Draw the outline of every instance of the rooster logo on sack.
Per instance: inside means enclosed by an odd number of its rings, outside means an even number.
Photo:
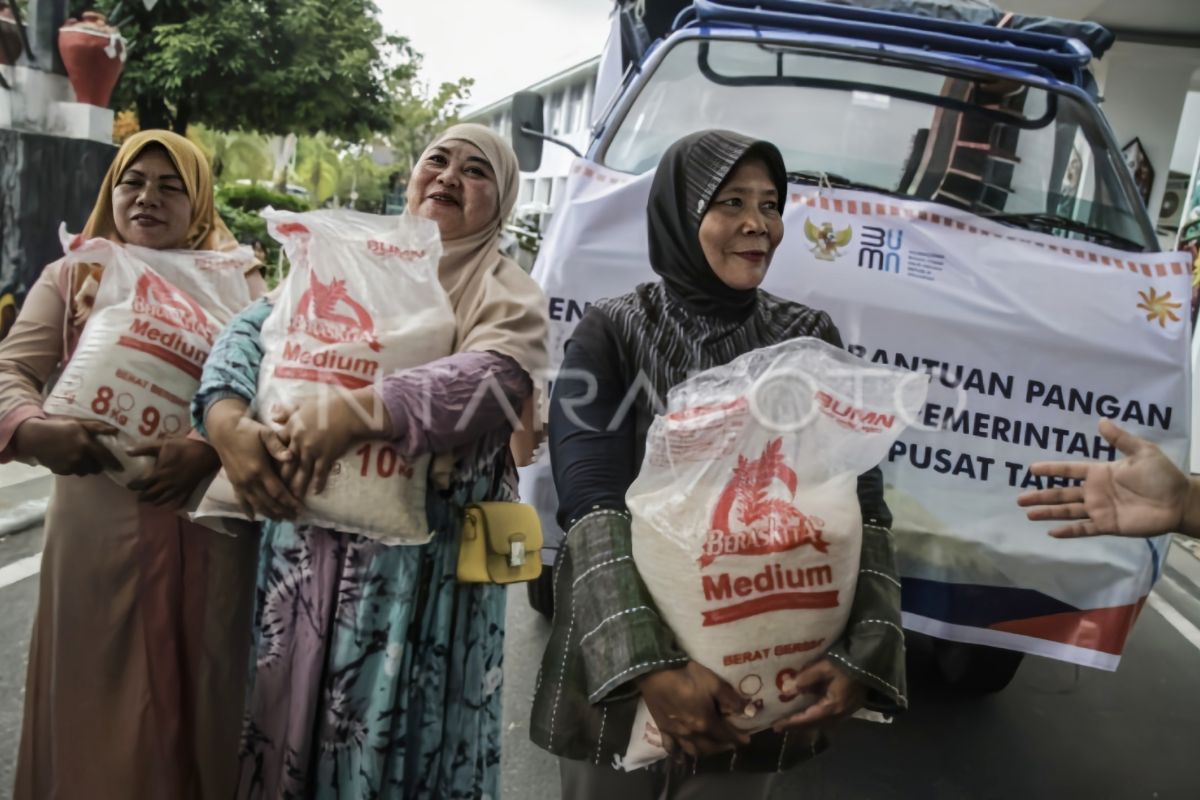
[[[793,503],[797,488],[797,475],[785,462],[782,450],[782,439],[775,439],[767,444],[759,458],[752,459],[739,455],[732,477],[721,495],[714,511],[708,538],[700,562],[701,568],[710,565],[718,557],[734,555],[762,555],[787,551],[807,545],[822,553],[828,553],[828,544],[824,539],[824,520],[803,514]],[[781,497],[777,487],[781,487],[787,491],[786,498]]]
[[[325,343],[343,343],[358,342],[365,343],[372,351],[379,352],[383,347],[375,336],[373,318],[366,308],[350,296],[344,280],[335,279],[323,284],[314,273],[310,272],[309,288],[301,296],[290,326],[291,332],[301,331]]]
[[[831,261],[842,255],[839,249],[850,245],[854,229],[850,225],[840,231],[835,231],[831,222],[824,222],[819,227],[809,219],[805,219],[805,232],[806,238],[815,245],[810,249],[815,255],[817,259]]]
[[[219,330],[209,320],[203,308],[192,298],[151,270],[144,270],[136,282],[133,309],[135,313],[148,315],[165,324],[203,337],[210,346]]]

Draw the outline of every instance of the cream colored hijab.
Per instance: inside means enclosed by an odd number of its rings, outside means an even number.
[[[455,352],[490,351],[509,356],[530,374],[535,383],[535,397],[540,398],[540,379],[547,365],[548,322],[545,298],[539,286],[517,263],[499,253],[499,244],[503,226],[516,202],[519,176],[516,156],[507,142],[484,126],[469,123],[452,126],[426,148],[421,160],[436,146],[452,140],[470,143],[482,152],[496,175],[499,202],[494,216],[484,228],[473,234],[443,242],[443,254],[439,264],[439,280],[449,297],[456,316]],[[535,414],[536,401],[527,404],[521,415],[527,434],[514,436],[513,450],[518,464],[529,463],[535,439],[535,430],[540,431],[541,414]],[[409,194],[408,210],[414,214],[421,199]]]

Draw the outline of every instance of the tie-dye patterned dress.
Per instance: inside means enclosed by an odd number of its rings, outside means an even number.
[[[457,583],[455,575],[462,508],[474,500],[516,500],[507,422],[484,409],[466,426],[476,441],[461,451],[448,491],[429,490],[426,509],[434,540],[423,546],[390,546],[353,534],[280,522],[264,523],[259,556],[252,665],[241,753],[239,798],[477,798],[498,796],[500,718],[505,593],[501,586]],[[224,396],[252,398],[262,356],[257,334],[271,307],[262,301],[234,320],[213,349],[194,408],[201,413]],[[518,408],[529,380],[515,363],[491,353],[463,353],[409,375],[407,385],[422,381],[444,408],[459,408],[485,374],[499,379]],[[383,398],[393,416],[403,413],[403,385],[384,383]],[[432,438],[428,429],[408,437],[409,452],[420,435]]]

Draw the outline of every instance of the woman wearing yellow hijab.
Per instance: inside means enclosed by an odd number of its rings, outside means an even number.
[[[101,276],[96,268],[67,268],[61,260],[48,266],[30,293],[8,337],[0,345],[0,463],[17,458],[37,461],[57,475],[46,518],[38,613],[31,641],[15,798],[75,800],[224,797],[231,793],[241,711],[255,552],[251,538],[229,538],[184,521],[174,511],[218,464],[214,451],[198,438],[167,440],[154,451],[157,466],[135,489],[125,490],[100,473],[114,458],[95,438],[111,430],[101,423],[48,417],[40,409],[49,376],[72,356]],[[126,140],[109,169],[82,238],[101,237],[157,249],[232,249],[237,244],[215,212],[210,171],[204,155],[190,141],[167,131],[145,131]]]

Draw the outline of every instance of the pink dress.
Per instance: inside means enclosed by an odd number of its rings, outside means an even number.
[[[146,505],[103,475],[55,478],[47,514],[38,608],[29,655],[23,726],[15,791],[16,800],[121,800],[229,797],[235,784],[255,574],[256,543],[253,537],[232,538],[188,522],[170,512]],[[81,329],[72,323],[73,275],[58,262],[48,266],[29,294],[15,325],[0,346],[0,462],[17,458],[12,439],[20,423],[41,415],[42,392],[51,376],[73,352]]]

